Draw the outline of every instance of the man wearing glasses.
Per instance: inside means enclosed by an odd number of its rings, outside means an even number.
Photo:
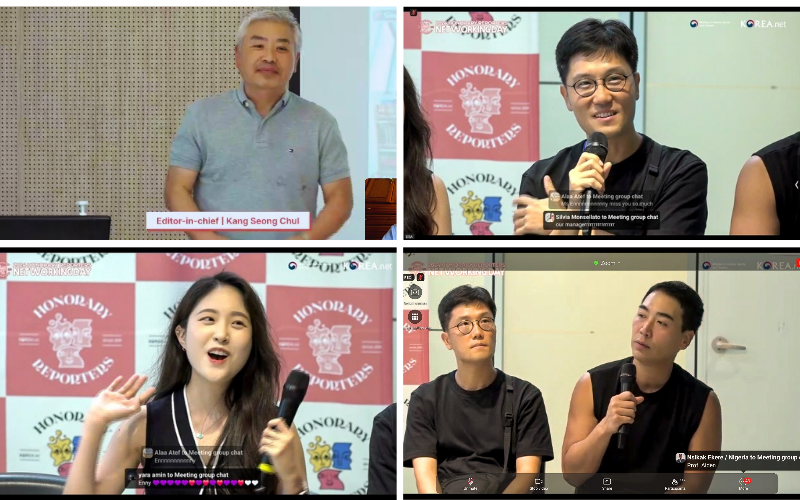
[[[585,152],[586,140],[562,150],[553,157],[535,162],[523,175],[519,197],[513,201],[518,207],[514,214],[515,234],[564,235],[578,235],[579,229],[545,231],[542,213],[558,206],[547,201],[551,196],[569,193],[569,199],[574,200],[588,189],[595,189],[599,194],[633,196],[637,204],[613,208],[595,204],[593,211],[612,211],[625,217],[659,214],[659,228],[654,229],[641,222],[635,227],[629,223],[618,229],[593,229],[593,234],[644,235],[701,235],[705,232],[707,216],[707,169],[705,163],[691,152],[661,145],[634,129],[635,104],[639,97],[640,76],[637,71],[638,49],[635,36],[625,24],[616,20],[587,19],[572,26],[562,37],[556,48],[556,60],[562,84],[560,91],[568,110],[572,112],[587,137],[596,132],[604,134],[608,140],[607,155],[603,164],[597,155]],[[569,210],[580,210],[570,205]]]
[[[457,369],[417,388],[410,396],[404,444],[404,467],[413,467],[419,493],[529,493],[535,481],[533,474],[542,471],[542,463],[553,458],[549,425],[541,392],[528,382],[506,374],[492,366],[496,343],[495,304],[487,289],[465,285],[449,291],[439,303],[438,313],[443,332],[441,337],[445,347],[455,353]],[[513,476],[514,472],[527,474]],[[509,476],[501,475],[505,469]]]

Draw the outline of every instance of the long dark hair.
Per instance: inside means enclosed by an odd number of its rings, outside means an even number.
[[[404,234],[415,236],[424,236],[436,233],[438,228],[433,218],[432,214],[436,207],[436,201],[432,173],[428,167],[429,161],[432,157],[431,138],[431,129],[425,119],[421,108],[419,95],[412,79],[404,66],[404,103],[405,109],[404,130]]]
[[[261,435],[267,424],[278,413],[275,404],[278,390],[281,365],[279,357],[273,344],[265,311],[260,299],[249,283],[238,275],[230,272],[222,272],[210,277],[205,277],[195,282],[182,298],[171,321],[164,348],[159,359],[155,399],[166,397],[188,384],[192,373],[192,367],[175,334],[176,328],[180,325],[186,331],[189,316],[200,300],[216,289],[225,286],[235,287],[241,294],[251,322],[252,348],[247,362],[231,381],[224,398],[229,414],[221,435],[225,437],[225,449],[242,450],[242,454],[221,454],[217,468],[240,469],[257,477],[260,460],[258,449]],[[256,488],[222,488],[227,493],[253,493]],[[272,484],[264,485],[267,493],[276,493],[277,481],[273,479]]]

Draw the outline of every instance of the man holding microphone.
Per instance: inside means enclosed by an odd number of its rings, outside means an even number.
[[[715,392],[674,362],[678,353],[689,346],[701,323],[704,303],[693,289],[683,282],[671,281],[656,284],[646,293],[633,320],[631,340],[632,357],[604,364],[590,370],[579,379],[572,395],[562,450],[562,469],[566,481],[576,487],[576,493],[600,493],[595,475],[606,474],[639,473],[612,481],[612,491],[624,493],[651,493],[653,489],[664,493],[663,487],[680,478],[684,493],[706,493],[713,477],[713,472],[685,469],[685,465],[676,459],[677,454],[704,451],[720,451],[722,437],[720,404]],[[644,474],[665,474],[658,479]],[[625,433],[625,439],[618,439],[618,432]]]
[[[591,141],[584,141],[562,150],[553,157],[537,161],[523,174],[519,197],[512,201],[518,207],[513,216],[515,234],[562,235],[578,235],[578,229],[544,230],[543,213],[559,206],[550,204],[549,199],[557,193],[571,200],[567,210],[580,211],[578,199],[589,189],[601,194],[637,195],[636,203],[613,211],[627,216],[658,213],[659,229],[649,228],[645,225],[593,230],[594,234],[647,235],[704,235],[707,217],[707,169],[703,161],[688,151],[660,145],[650,138],[636,131],[633,123],[639,92],[640,76],[637,71],[638,45],[632,32],[622,21],[587,19],[571,27],[562,37],[556,49],[556,60],[562,83],[560,91],[568,110],[572,112],[588,138],[598,134],[606,140],[604,159],[587,147]]]

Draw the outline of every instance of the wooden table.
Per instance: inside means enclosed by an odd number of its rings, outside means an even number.
[[[365,180],[365,235],[367,240],[380,240],[397,221],[396,196],[396,179],[380,178],[371,178]]]

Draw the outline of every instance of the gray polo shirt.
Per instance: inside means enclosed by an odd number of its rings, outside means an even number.
[[[219,211],[264,212],[277,211],[310,212],[312,222],[317,211],[318,186],[350,176],[346,149],[334,117],[323,108],[288,91],[264,119],[244,92],[244,87],[241,83],[238,89],[199,100],[189,105],[172,145],[169,165],[199,171],[194,191],[194,199],[201,211]],[[289,232],[241,231],[219,233],[233,239],[285,239],[297,233]]]

